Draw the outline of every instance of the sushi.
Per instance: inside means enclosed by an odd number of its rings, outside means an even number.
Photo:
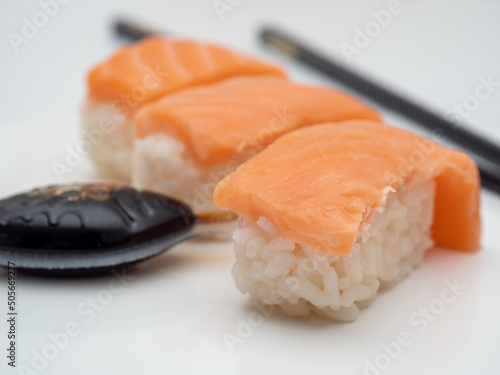
[[[222,209],[230,209],[240,216],[240,228],[234,232],[236,263],[232,272],[238,288],[261,303],[277,305],[288,315],[303,316],[312,313],[344,321],[355,320],[361,308],[368,305],[381,289],[393,286],[420,264],[426,251],[434,246],[467,252],[479,250],[481,229],[478,169],[468,154],[451,150],[410,132],[382,124],[364,121],[354,121],[337,124],[326,123],[296,130],[283,136],[219,183],[214,192],[214,203]]]
[[[213,191],[217,183],[241,164],[255,155],[280,136],[294,129],[326,121],[339,121],[353,119],[381,121],[376,111],[357,100],[343,93],[326,88],[295,84],[282,78],[264,77],[244,77],[230,79],[220,83],[189,89],[177,94],[164,97],[142,107],[133,117],[136,137],[132,161],[132,182],[134,186],[168,195],[190,204],[197,213],[218,212],[212,201]]]
[[[133,142],[133,129],[130,117],[143,105],[165,95],[193,86],[208,84],[237,76],[257,76],[261,75],[285,77],[285,73],[280,68],[255,59],[246,57],[219,46],[194,41],[173,39],[158,37],[152,37],[123,48],[106,60],[93,68],[87,76],[88,96],[82,111],[82,123],[84,135],[92,141],[93,146],[90,156],[98,168],[105,174],[119,180],[129,181],[131,173],[130,161]]]

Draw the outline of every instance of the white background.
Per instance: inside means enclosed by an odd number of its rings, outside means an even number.
[[[500,198],[484,191],[483,200],[484,235],[482,251],[476,254],[462,254],[441,250],[430,251],[424,265],[394,289],[384,293],[353,323],[345,324],[316,319],[296,320],[274,313],[249,332],[241,332],[249,318],[261,316],[244,295],[237,293],[230,275],[233,257],[230,243],[187,243],[129,272],[135,277],[101,309],[90,316],[88,298],[102,297],[112,275],[86,279],[45,279],[22,275],[18,277],[19,333],[17,364],[32,368],[34,352],[43,352],[51,342],[48,335],[62,331],[69,321],[78,325],[78,334],[46,364],[43,374],[199,374],[274,374],[278,373],[363,374],[367,361],[373,362],[402,331],[408,332],[412,342],[380,373],[387,374],[500,374],[498,355],[500,340],[498,287],[500,283]],[[220,19],[210,0],[142,1],[72,1],[60,6],[55,16],[15,53],[8,39],[9,33],[21,34],[24,16],[31,20],[41,6],[35,1],[14,2],[2,0],[0,16],[0,196],[58,181],[51,166],[54,161],[63,162],[67,147],[78,144],[78,111],[85,94],[85,75],[91,65],[106,57],[123,42],[111,33],[111,21],[118,15],[129,15],[148,22],[151,26],[180,35],[216,41],[284,65],[296,81],[336,86],[331,80],[274,54],[261,46],[256,35],[262,23],[280,25],[332,57],[347,63],[339,49],[340,42],[353,43],[356,27],[363,28],[373,17],[370,12],[387,8],[388,1],[255,0],[242,2]],[[480,77],[492,76],[500,82],[500,1],[464,1],[401,0],[402,10],[348,65],[442,114],[474,93]],[[470,113],[469,125],[500,143],[500,88]],[[447,281],[457,280],[467,288],[421,332],[408,318],[439,297]],[[6,365],[7,328],[4,316],[0,316],[0,374],[17,374]],[[82,181],[96,179],[90,164],[86,161],[65,176],[65,181]],[[419,130],[400,116],[381,110],[388,123]],[[230,350],[224,340],[224,334],[246,336]],[[0,288],[0,315],[6,310],[6,286]],[[0,271],[0,285],[5,285],[6,271]]]

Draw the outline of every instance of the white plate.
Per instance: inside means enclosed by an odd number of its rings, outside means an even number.
[[[180,374],[301,374],[305,373],[326,374],[500,374],[497,350],[500,344],[500,302],[498,296],[500,260],[500,199],[485,192],[483,196],[484,246],[481,252],[472,255],[437,249],[428,253],[423,266],[394,288],[381,294],[353,323],[339,323],[317,318],[292,319],[275,312],[261,311],[236,290],[230,272],[233,261],[232,243],[191,241],[126,272],[131,277],[120,290],[113,290],[108,286],[114,275],[82,279],[56,279],[19,275],[17,280],[18,302],[18,318],[17,369],[8,368],[4,355],[0,366],[2,374]],[[2,154],[0,196],[58,181],[52,168],[54,162],[64,163],[68,147],[76,149],[78,142],[76,111],[66,114],[7,124],[0,129],[0,149]],[[64,181],[89,181],[97,178],[88,160],[83,158],[81,164],[63,176]],[[465,287],[451,303],[438,302],[449,281]],[[7,341],[6,312],[0,323],[0,337],[4,348]],[[6,286],[7,271],[0,270],[0,284]],[[421,309],[430,307],[434,313],[425,318]],[[59,338],[61,349],[53,345],[51,336]],[[399,338],[410,345],[402,346],[394,343]],[[75,335],[65,339],[65,328]],[[4,288],[1,304],[7,304]],[[51,357],[44,362],[39,356]]]

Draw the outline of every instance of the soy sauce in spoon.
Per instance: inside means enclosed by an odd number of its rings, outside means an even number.
[[[41,188],[0,200],[0,266],[7,266],[9,262],[15,263],[17,269],[43,274],[67,276],[80,276],[108,271],[114,268],[134,264],[160,254],[177,244],[193,237],[208,234],[230,234],[212,225],[203,225],[214,222],[226,222],[234,218],[231,214],[215,215],[198,218],[186,204],[156,193],[145,191],[139,191],[130,187],[98,183],[56,186]]]

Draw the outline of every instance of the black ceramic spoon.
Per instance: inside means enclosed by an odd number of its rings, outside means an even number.
[[[228,234],[211,225],[207,228],[202,225],[214,220],[220,222],[235,218],[227,215],[209,216],[200,220],[186,204],[156,193],[145,191],[138,191],[130,187],[105,184],[83,184],[81,185],[51,186],[16,195],[0,201],[0,266],[15,264],[15,268],[35,272],[55,275],[78,276],[107,271],[111,269],[137,263],[162,253],[178,243],[199,235],[214,234]]]

